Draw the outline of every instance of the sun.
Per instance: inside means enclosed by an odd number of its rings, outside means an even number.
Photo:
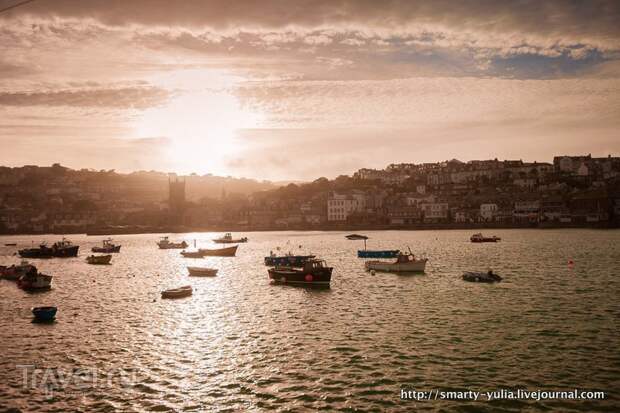
[[[148,109],[142,113],[135,125],[135,132],[140,137],[164,137],[168,141],[165,154],[167,164],[180,173],[203,173],[228,174],[227,161],[240,154],[242,149],[237,136],[237,129],[257,127],[260,116],[243,108],[237,98],[229,92],[204,90],[197,92],[186,92],[174,98],[165,106]]]

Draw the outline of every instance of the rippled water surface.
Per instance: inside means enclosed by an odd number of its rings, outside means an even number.
[[[620,411],[617,392],[620,387],[620,232],[587,230],[503,230],[493,232],[504,240],[496,244],[469,244],[470,231],[369,232],[369,248],[411,247],[415,253],[425,253],[430,259],[425,275],[368,274],[355,254],[363,242],[345,240],[344,233],[302,232],[247,233],[250,243],[240,245],[236,258],[185,259],[175,250],[157,250],[157,235],[131,235],[114,237],[123,247],[110,266],[86,265],[84,256],[105,237],[72,236],[72,240],[81,246],[79,258],[33,260],[41,271],[54,276],[52,291],[34,294],[20,291],[12,281],[0,281],[0,406],[28,411],[313,411],[321,408],[327,411]],[[277,246],[315,253],[334,267],[331,290],[314,290],[269,284],[262,258]],[[463,390],[490,391],[502,388],[537,390],[606,390],[606,401],[401,401],[400,388],[427,390]],[[18,263],[14,247],[4,247],[6,242],[17,242],[23,247],[55,236],[0,237],[0,264]],[[462,282],[460,275],[465,270],[485,270],[491,266],[505,281],[492,285]],[[31,324],[31,306],[58,305],[57,321],[52,324]],[[179,300],[160,300],[160,290],[187,284],[194,286],[194,296]],[[186,265],[202,265],[220,268],[217,278],[187,277]],[[208,247],[215,233],[175,234],[171,239],[197,240],[198,246]]]

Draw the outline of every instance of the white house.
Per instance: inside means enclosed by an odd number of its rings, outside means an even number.
[[[352,213],[364,211],[366,206],[366,198],[363,193],[339,194],[332,192],[328,195],[327,206],[327,213],[328,221],[332,222],[339,221],[346,221],[348,216]]]
[[[480,215],[484,221],[492,221],[497,213],[498,213],[498,208],[497,204],[492,203],[488,203],[486,204],[481,204],[480,207]]]

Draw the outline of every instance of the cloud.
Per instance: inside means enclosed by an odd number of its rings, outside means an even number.
[[[85,108],[95,107],[99,108],[144,109],[159,105],[164,102],[170,97],[171,93],[165,90],[153,87],[122,87],[120,88],[101,88],[56,90],[33,92],[0,92],[0,106],[67,106]]]

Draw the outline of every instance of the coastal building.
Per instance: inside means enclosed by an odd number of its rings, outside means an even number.
[[[358,192],[354,192],[347,194],[339,194],[335,192],[330,192],[327,201],[327,213],[328,221],[333,222],[342,221],[346,221],[349,215],[355,212],[361,212],[365,210],[366,204],[365,194]]]
[[[447,222],[449,217],[449,207],[448,203],[443,202],[434,202],[432,203],[423,203],[419,205],[420,208],[423,212],[423,218],[424,222],[431,223]]]

